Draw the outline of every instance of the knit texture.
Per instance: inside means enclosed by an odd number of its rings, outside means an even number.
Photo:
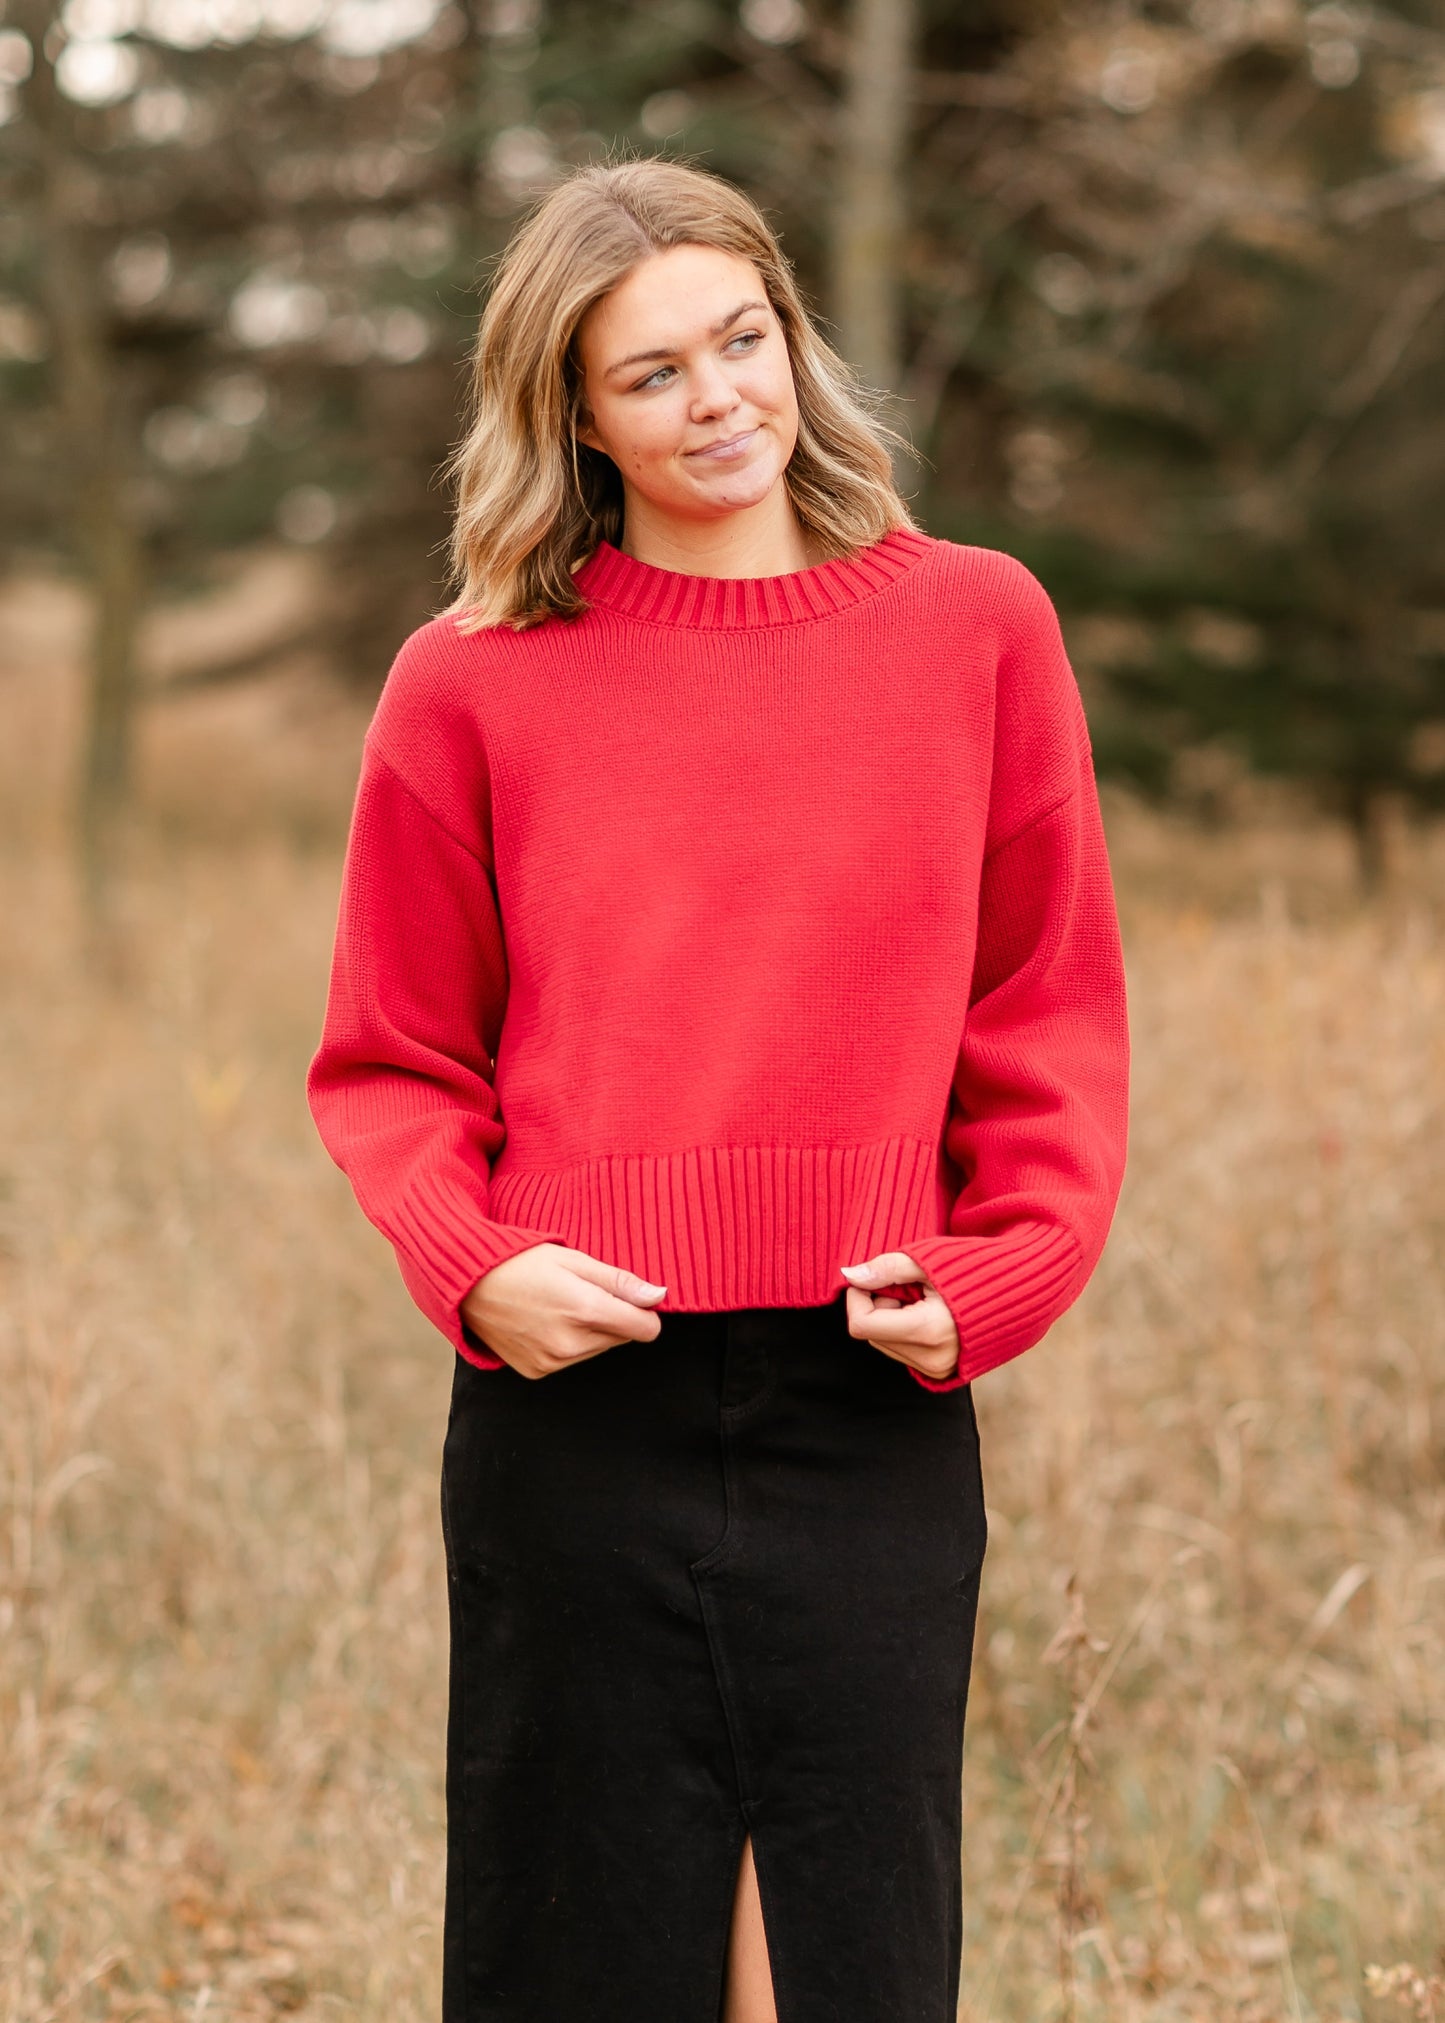
[[[574,574],[589,606],[579,618],[463,635],[444,617],[423,624],[398,650],[367,735],[345,867],[324,1031],[307,1082],[315,1123],[369,1218],[392,1243],[413,1299],[465,1358],[487,1368],[501,1360],[463,1326],[459,1306],[481,1275],[525,1247],[553,1240],[667,1285],[658,1312],[822,1304],[847,1283],[838,1267],[894,1249],[912,1257],[947,1304],[961,1341],[956,1370],[924,1387],[950,1390],[1031,1347],[1076,1298],[1101,1254],[1125,1166],[1128,1058],[1124,973],[1086,723],[1052,603],[1035,576],[1007,554],[899,529],[854,555],[779,577],[702,578],[645,565],[604,541]]]

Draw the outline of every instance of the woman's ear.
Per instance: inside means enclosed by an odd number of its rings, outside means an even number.
[[[583,403],[577,410],[574,428],[574,433],[577,441],[586,446],[605,453],[604,447],[599,439],[593,426],[590,411]]]

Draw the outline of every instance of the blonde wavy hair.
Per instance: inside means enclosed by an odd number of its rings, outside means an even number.
[[[783,476],[794,510],[829,558],[850,554],[896,528],[915,524],[894,483],[890,450],[909,446],[880,416],[886,394],[866,388],[814,327],[787,258],[757,205],[725,179],[682,160],[646,157],[590,163],[555,185],[520,224],[499,256],[475,343],[465,432],[442,468],[458,495],[448,543],[448,581],[458,592],[443,611],[464,634],[507,622],[519,630],[556,614],[571,618],[587,608],[571,574],[603,538],[620,545],[624,513],[621,479],[610,458],[575,440],[583,389],[575,337],[586,312],[650,254],[686,243],[713,247],[753,262],[786,336],[799,410],[798,442]]]

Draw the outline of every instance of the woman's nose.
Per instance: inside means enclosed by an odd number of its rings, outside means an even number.
[[[694,415],[700,417],[724,413],[739,403],[741,397],[724,371],[718,365],[708,364],[699,368],[696,375],[692,402]]]

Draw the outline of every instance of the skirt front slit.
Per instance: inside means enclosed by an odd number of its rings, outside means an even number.
[[[960,1962],[962,1736],[985,1527],[976,1424],[969,1389],[929,1393],[899,1363],[849,1335],[843,1294],[825,1306],[663,1314],[656,1342],[623,1344],[539,1381],[457,1360],[441,1480],[451,1620],[443,2017],[456,2023],[718,2023],[734,1880],[745,1835],[751,1836],[780,2023],[955,2023]]]

